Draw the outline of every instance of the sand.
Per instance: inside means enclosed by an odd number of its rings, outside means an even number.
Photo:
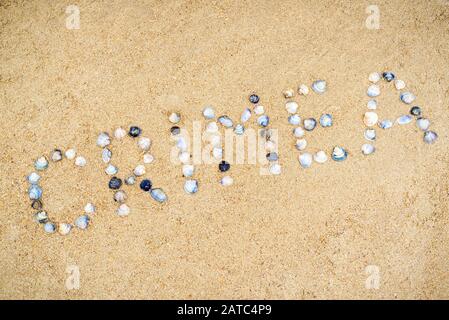
[[[444,0],[420,1],[375,1],[380,10],[380,30],[370,30],[365,26],[367,1],[80,1],[80,30],[66,29],[65,1],[0,1],[0,82],[1,132],[0,299],[209,299],[213,298],[304,299],[449,299],[449,221],[448,208],[449,2]],[[247,103],[247,94],[256,90],[280,135],[279,152],[284,173],[278,177],[260,175],[258,165],[234,165],[230,172],[236,183],[225,190],[217,182],[221,176],[215,166],[198,166],[199,193],[191,197],[184,193],[180,167],[169,163],[170,144],[167,111],[178,110],[183,116],[183,125],[189,128],[207,103],[214,105],[218,113],[237,118]],[[95,141],[99,132],[137,123],[153,141],[152,152],[157,160],[149,167],[148,176],[169,194],[169,202],[160,206],[136,188],[128,190],[131,213],[128,218],[118,218]],[[432,146],[422,143],[422,135],[413,124],[379,132],[375,155],[364,157],[359,150],[364,142],[362,116],[366,109],[367,74],[377,70],[393,70],[418,97],[416,103],[422,106],[440,140]],[[310,150],[328,149],[337,144],[347,146],[350,158],[342,163],[331,162],[300,170],[284,108],[282,90],[320,78],[327,79],[329,90],[323,97],[298,98],[302,117],[315,116],[330,110],[336,123],[330,130],[317,130],[309,137]],[[87,168],[77,169],[67,161],[51,167],[43,180],[45,207],[55,219],[74,219],[89,200],[98,207],[88,232],[75,231],[70,236],[48,235],[33,221],[24,178],[32,169],[32,160],[56,147],[74,147],[89,160]],[[381,117],[395,117],[408,112],[409,107],[398,101],[396,90],[384,84],[378,106]],[[118,167],[129,171],[139,159],[137,150],[128,139],[114,149]],[[73,267],[80,270],[80,289],[73,289],[65,284]]]

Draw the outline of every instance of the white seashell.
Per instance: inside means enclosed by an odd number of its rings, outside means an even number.
[[[270,164],[269,168],[269,172],[273,175],[277,175],[281,174],[281,166],[277,163],[273,163],[271,164]]]
[[[378,124],[380,128],[384,129],[388,129],[392,127],[393,126],[393,122],[391,120],[385,119],[387,120],[383,120]]]
[[[321,150],[322,151],[318,151],[314,156],[315,163],[316,162],[321,164],[325,162],[326,162],[328,158],[325,152]]]
[[[35,214],[35,218],[36,222],[41,223],[46,223],[48,220],[48,216],[46,211],[40,211]]]
[[[221,136],[219,135],[212,135],[208,137],[208,139],[209,143],[213,146],[217,146],[221,145]]]
[[[320,118],[320,123],[322,127],[328,127],[332,126],[333,122],[332,115],[330,114],[323,114]]]
[[[375,83],[377,83],[381,78],[381,74],[377,72],[374,72],[370,74],[368,78],[370,82]]]
[[[293,114],[295,114],[297,112],[299,105],[294,101],[290,101],[285,104],[285,107],[288,113]]]
[[[185,151],[183,152],[181,152],[178,157],[179,157],[180,162],[184,164],[188,164],[190,161],[190,156],[191,156],[189,152]]]
[[[41,198],[43,193],[43,192],[42,188],[35,184],[32,184],[28,190],[28,193],[30,200],[37,200]]]
[[[203,113],[204,118],[207,119],[212,119],[216,116],[215,115],[214,109],[210,106],[208,106],[204,108],[202,113]]]
[[[307,146],[307,141],[304,139],[298,139],[295,144],[296,149],[301,150],[299,151],[305,150],[305,149]]]
[[[126,136],[127,132],[122,128],[121,127],[117,128],[114,132],[114,137],[119,140],[124,138]]]
[[[414,118],[410,115],[402,115],[404,116],[400,116],[396,121],[398,124],[403,125],[410,123],[413,119]]]
[[[229,186],[233,184],[233,178],[230,176],[225,176],[220,180],[220,184],[223,186]]]
[[[380,95],[380,87],[377,85],[373,84],[368,87],[367,94],[370,97],[376,97]]]
[[[406,86],[404,81],[402,80],[401,80],[398,79],[394,81],[395,88],[398,90],[401,90],[405,88],[405,86]]]
[[[187,143],[185,138],[183,137],[178,137],[176,141],[176,145],[177,147],[180,151],[184,151],[188,149]]]
[[[181,118],[180,114],[174,112],[169,115],[169,121],[174,124],[180,123],[178,122],[182,119]]]
[[[270,140],[265,142],[265,147],[266,151],[270,152],[274,152],[277,151],[277,145],[272,141]]]
[[[56,226],[51,222],[46,222],[44,225],[44,230],[46,233],[50,233],[50,234],[55,232],[56,230]]]
[[[430,121],[428,119],[424,118],[421,118],[417,120],[416,123],[419,129],[421,129],[423,131],[427,131],[430,126]]]
[[[305,131],[303,128],[299,127],[298,127],[293,130],[293,132],[294,136],[298,138],[300,138],[304,136],[305,135]]]
[[[185,166],[184,164],[182,168],[183,176],[185,177],[189,177],[193,176],[194,172],[194,166],[190,164],[185,164]]]
[[[83,229],[83,230],[87,228],[89,224],[89,220],[90,220],[88,216],[86,215],[81,215],[83,216],[79,216],[75,221],[75,224],[78,228]]]
[[[305,84],[301,84],[298,88],[298,90],[299,94],[303,95],[307,95],[309,93],[309,89]]]
[[[370,141],[374,141],[376,138],[376,133],[375,129],[366,129],[364,135],[365,138]]]
[[[260,115],[264,114],[265,111],[263,106],[262,105],[258,105],[254,107],[254,112],[256,115]]]
[[[109,164],[105,170],[106,174],[111,175],[113,175],[117,174],[118,170],[114,165],[110,164]]]
[[[234,129],[234,133],[238,135],[242,135],[244,133],[245,129],[243,125],[241,124],[237,124]]]
[[[428,144],[432,144],[437,140],[438,136],[435,132],[431,131],[426,131],[424,134],[424,139],[423,137],[424,142]]]
[[[102,158],[103,162],[108,163],[110,162],[112,156],[112,152],[108,148],[104,148],[102,151]]]
[[[371,110],[376,110],[377,108],[377,101],[374,99],[370,99],[372,100],[369,100],[367,104],[367,108]]]
[[[293,114],[288,117],[288,121],[291,125],[295,125],[295,126],[299,125],[301,121],[301,117],[297,114]]]
[[[337,146],[333,148],[332,157],[333,160],[338,162],[343,161],[347,159],[347,154],[346,150],[341,147]]]
[[[145,164],[149,164],[153,162],[154,160],[154,158],[151,154],[147,153],[146,154],[145,153],[143,157],[143,161]]]
[[[145,171],[145,166],[143,165],[138,165],[133,171],[134,175],[137,176],[141,176],[145,174],[146,170]]]
[[[141,137],[140,139],[139,137],[138,144],[139,148],[140,148],[145,151],[149,150],[149,149],[151,146],[151,140],[149,138],[145,137]]]
[[[47,161],[46,157],[42,156],[43,157],[40,157],[36,160],[34,165],[36,170],[40,170],[38,171],[45,170],[47,167],[48,169],[48,159]]]
[[[120,190],[115,193],[113,197],[116,202],[120,203],[124,203],[126,201],[127,197],[126,193],[124,191]]]
[[[186,180],[184,185],[184,189],[186,193],[193,194],[197,192],[198,192],[198,184],[197,180]]]
[[[87,163],[87,161],[83,156],[79,156],[77,157],[76,157],[75,161],[75,165],[80,167],[84,167]]]
[[[76,154],[76,153],[75,149],[68,149],[65,153],[66,158],[70,160],[73,160],[75,158]]]
[[[304,154],[300,154],[298,158],[300,164],[303,168],[307,168],[311,167],[312,163],[312,159],[313,159],[312,155],[309,153],[302,153]]]
[[[313,82],[312,86],[312,90],[319,94],[323,94],[326,90],[327,86],[326,81],[322,80],[318,80],[314,82]]]
[[[40,175],[35,172],[32,172],[27,178],[28,182],[31,184],[36,184],[38,183],[40,179]]]
[[[246,108],[242,113],[241,118],[240,118],[242,123],[244,123],[248,121],[251,117],[252,114],[250,109],[248,108]]]
[[[218,126],[216,122],[209,122],[206,127],[206,132],[211,133],[215,133],[219,131]]]
[[[213,157],[218,160],[221,160],[223,156],[223,149],[219,147],[214,147],[212,150]]]
[[[57,149],[53,151],[51,155],[51,160],[55,162],[62,160],[62,154],[61,150]]]
[[[69,234],[72,228],[72,226],[70,224],[66,223],[60,223],[58,227],[58,231],[61,235],[65,235]]]
[[[102,148],[103,148],[110,144],[111,142],[109,134],[105,132],[101,132],[97,139],[97,145]]]
[[[269,123],[269,117],[266,115],[260,115],[262,116],[258,117],[257,122],[259,125],[259,126],[263,127],[267,127]]]
[[[401,94],[400,95],[400,100],[405,103],[407,104],[411,104],[416,98],[411,92],[405,92]]]
[[[229,128],[233,127],[233,122],[228,116],[224,115],[218,118],[218,122],[223,126],[227,128]]]
[[[364,120],[363,120],[365,125],[369,127],[375,126],[378,121],[378,117],[377,113],[370,111],[368,112],[366,112],[364,116]]]
[[[363,154],[366,155],[368,155],[374,153],[375,149],[375,147],[371,144],[363,144],[361,149]]]
[[[136,177],[132,175],[130,176],[129,176],[125,179],[125,183],[128,185],[134,185],[136,181]]]
[[[308,131],[312,131],[316,126],[317,125],[317,121],[313,118],[307,118],[309,119],[304,119],[304,129]]]
[[[89,214],[93,214],[95,211],[95,206],[91,203],[87,203],[85,207],[84,208],[85,213]]]
[[[121,204],[116,211],[117,215],[121,217],[128,216],[130,212],[130,208],[125,204]]]

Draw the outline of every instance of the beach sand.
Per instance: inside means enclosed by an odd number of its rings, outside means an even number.
[[[368,1],[77,1],[80,12],[80,29],[66,28],[68,2],[62,1],[0,1],[0,106],[1,110],[0,249],[0,299],[234,299],[247,298],[270,299],[426,299],[449,298],[448,111],[449,101],[449,1],[375,1],[380,11],[380,29],[369,29],[366,25]],[[236,119],[248,104],[248,93],[258,92],[273,125],[279,132],[279,152],[283,171],[281,176],[259,175],[259,166],[247,164],[231,166],[234,185],[224,189],[218,182],[222,175],[215,165],[198,165],[196,174],[201,190],[194,196],[185,195],[180,167],[170,163],[169,111],[179,111],[183,117],[182,125],[190,129],[194,120],[201,120],[201,108],[210,103],[218,112]],[[148,167],[147,175],[170,196],[167,204],[159,205],[137,188],[127,188],[131,213],[126,219],[117,216],[96,139],[100,131],[138,124],[153,142],[154,163]],[[434,145],[423,144],[422,133],[412,124],[377,132],[376,153],[368,157],[361,154],[369,72],[393,70],[417,96],[417,101],[440,137]],[[339,164],[333,161],[304,170],[299,166],[281,91],[324,78],[329,86],[324,96],[296,97],[303,118],[331,111],[335,124],[329,129],[317,128],[308,139],[310,151],[329,150],[335,145],[345,146],[349,152],[348,160]],[[87,202],[95,203],[97,210],[87,231],[74,230],[69,236],[48,235],[33,221],[25,178],[33,169],[33,160],[57,147],[64,149],[73,147],[89,161],[83,170],[66,161],[53,165],[43,176],[45,210],[57,221],[76,219]],[[400,101],[392,84],[383,84],[379,104],[379,117],[394,119],[410,109]],[[137,149],[129,139],[114,145],[114,162],[124,171],[132,169],[140,159]],[[66,286],[75,269],[80,271],[80,289]]]

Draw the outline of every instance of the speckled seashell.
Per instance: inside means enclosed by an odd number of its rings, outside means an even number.
[[[304,139],[299,139],[297,140],[296,141],[295,146],[297,150],[301,150],[299,151],[305,150],[305,149],[307,146],[307,141]]]
[[[87,203],[84,208],[85,213],[87,214],[91,214],[95,213],[95,206],[91,203]]]
[[[130,212],[130,208],[125,204],[121,204],[116,211],[117,215],[121,217],[128,216]]]
[[[50,233],[50,234],[55,232],[56,231],[56,227],[54,223],[50,222],[46,222],[44,225],[44,230],[46,233]]]
[[[51,156],[51,160],[55,162],[61,161],[63,157],[62,155],[62,151],[58,149],[56,149],[52,152]]]
[[[139,177],[140,176],[144,175],[146,171],[144,165],[138,165],[134,170],[133,172],[135,176]]]
[[[313,118],[309,118],[304,120],[304,129],[308,131],[312,131],[316,126],[317,125],[317,121]]]
[[[228,116],[224,115],[218,118],[218,122],[223,126],[227,128],[229,128],[233,127],[233,122]]]
[[[380,121],[378,125],[379,125],[380,128],[384,129],[388,129],[392,127],[393,126],[393,122],[390,120],[387,119],[385,120]]]
[[[37,159],[34,164],[35,168],[35,169],[40,171],[44,170],[48,168],[48,161],[45,156],[42,156]]]
[[[156,201],[162,203],[166,201],[167,201],[167,196],[163,190],[159,188],[153,188],[155,189],[151,189],[150,192],[151,197]]]
[[[381,77],[380,73],[376,72],[373,72],[369,74],[368,80],[373,83],[377,83],[381,78]]]
[[[301,117],[297,114],[293,114],[288,117],[288,121],[291,125],[295,125],[295,126],[299,125],[301,121]]]
[[[204,108],[202,113],[205,119],[213,119],[215,117],[215,113],[214,109],[210,106],[208,106]]]
[[[421,129],[423,131],[427,131],[430,126],[430,121],[428,119],[424,118],[420,118],[418,119],[417,119],[416,123],[419,129]]]
[[[411,115],[403,115],[399,117],[396,121],[398,124],[403,125],[407,124],[411,122],[412,122],[413,118]]]
[[[149,138],[145,137],[141,137],[140,139],[139,137],[138,144],[139,148],[143,150],[144,151],[148,151],[150,149],[151,145],[151,140]]]
[[[370,99],[367,104],[367,108],[371,110],[376,110],[377,108],[377,101],[374,99]]]
[[[263,127],[267,127],[269,123],[269,117],[266,115],[262,115],[257,119],[257,124],[258,122],[259,126]]]
[[[97,145],[102,148],[103,148],[110,144],[111,142],[111,140],[109,134],[105,132],[101,132],[97,139]]]
[[[134,185],[136,182],[136,177],[134,175],[130,175],[132,176],[127,176],[129,177],[125,178],[125,184],[130,185]]]
[[[383,78],[388,82],[390,82],[394,80],[395,78],[395,74],[391,72],[384,72],[382,75]]]
[[[288,113],[293,114],[297,113],[297,112],[299,105],[294,101],[290,101],[285,104],[285,107]]]
[[[61,235],[65,235],[69,234],[73,226],[67,223],[59,223],[58,227],[58,231]]]
[[[182,168],[182,172],[184,177],[189,177],[193,176],[194,172],[194,166],[190,164],[184,164]]]
[[[67,159],[72,160],[76,157],[76,150],[74,149],[68,149],[65,153],[65,155]]]
[[[371,144],[363,144],[361,148],[362,152],[364,155],[368,155],[374,153],[375,149],[375,147]]]
[[[154,161],[154,157],[151,154],[147,153],[145,154],[144,154],[143,158],[143,162],[146,164],[150,164]]]
[[[375,129],[366,129],[364,135],[365,138],[370,141],[374,141],[376,138],[376,133]]]
[[[223,155],[223,149],[220,147],[214,147],[212,150],[212,154],[215,159],[220,160],[222,159]]]
[[[305,135],[305,131],[303,128],[299,127],[298,127],[293,130],[293,132],[294,136],[298,138],[300,138],[304,136]]]
[[[78,228],[83,230],[87,229],[87,228],[89,224],[90,218],[86,215],[81,215],[75,220],[75,224]]]
[[[32,200],[37,200],[41,198],[43,193],[42,189],[37,185],[31,185],[29,189],[28,190],[29,198]]]
[[[327,85],[326,81],[322,80],[318,80],[314,82],[313,81],[312,87],[311,85],[313,91],[319,94],[323,94],[326,90],[327,89]]]
[[[106,148],[105,147],[102,151],[102,159],[104,163],[109,163],[111,159],[112,155],[112,153],[110,149]]]
[[[364,120],[363,120],[365,125],[369,127],[371,127],[377,124],[378,120],[378,116],[377,113],[370,111],[368,112],[366,112],[364,116]]]
[[[260,105],[256,105],[254,108],[254,112],[256,115],[260,115],[264,114],[265,110],[264,111],[264,106]]]
[[[275,152],[271,152],[267,153],[266,157],[268,161],[273,162],[278,160],[278,154]]]
[[[347,159],[347,153],[345,149],[341,147],[337,146],[333,148],[332,157],[333,160],[338,162],[343,161]]]
[[[314,156],[315,163],[316,162],[321,164],[326,162],[328,158],[325,152],[321,150],[322,151],[318,151]]]
[[[299,155],[298,159],[300,164],[303,168],[307,168],[311,167],[313,158],[311,154],[309,153],[303,153]]]
[[[122,190],[115,192],[115,193],[113,197],[114,201],[115,201],[119,203],[124,203],[126,201],[127,197],[126,193],[123,191]]]
[[[269,167],[269,172],[273,175],[280,175],[281,173],[281,166],[277,163],[271,163]]]
[[[245,130],[244,126],[241,124],[237,124],[234,129],[234,133],[238,135],[243,135]]]
[[[307,95],[309,93],[309,89],[307,85],[303,84],[301,84],[298,88],[298,93],[301,95]]]
[[[215,133],[219,131],[218,126],[216,122],[215,121],[213,122],[209,122],[206,126],[206,132],[211,133]]]
[[[248,121],[251,117],[252,114],[250,109],[249,108],[245,108],[245,109],[242,113],[241,118],[240,118],[242,123],[244,123]]]
[[[410,92],[405,92],[400,94],[400,100],[405,103],[407,104],[411,104],[417,98]]]
[[[265,150],[269,152],[273,152],[277,151],[277,145],[272,141],[270,140],[265,142]]]
[[[184,151],[188,149],[188,147],[186,139],[183,137],[178,137],[176,141],[176,145],[177,147],[180,151]]]
[[[75,165],[80,167],[84,167],[87,163],[86,159],[83,156],[79,156],[75,158]]]
[[[35,172],[33,172],[29,175],[28,175],[27,179],[30,184],[38,184],[39,181],[41,177],[40,176],[40,175]]]
[[[48,216],[46,211],[40,211],[35,214],[35,218],[36,222],[40,223],[43,224],[41,223],[46,223],[48,220]]]
[[[174,124],[176,124],[180,122],[181,118],[180,114],[174,112],[169,115],[169,121]]]
[[[198,192],[198,184],[197,180],[192,180],[188,179],[190,180],[186,180],[184,185],[184,189],[186,193],[193,194]]]
[[[332,115],[330,114],[323,114],[320,118],[320,123],[322,127],[328,127],[332,126],[333,122]]]
[[[424,134],[424,139],[423,137],[424,142],[428,144],[432,144],[437,140],[438,136],[435,132],[431,131],[426,131]]]
[[[380,87],[377,85],[373,84],[368,87],[367,94],[370,97],[376,97],[380,95]]]
[[[189,152],[185,151],[183,152],[181,152],[178,157],[181,163],[186,164],[188,164],[190,161],[191,156]]]
[[[124,129],[120,127],[118,128],[114,131],[114,137],[119,140],[123,139],[127,134],[126,130],[124,130]]]
[[[404,81],[399,79],[398,79],[394,81],[395,88],[398,90],[400,90],[404,89],[406,85]]]

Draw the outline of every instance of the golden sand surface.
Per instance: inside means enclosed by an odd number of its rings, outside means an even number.
[[[0,248],[0,299],[207,299],[211,298],[310,299],[322,298],[413,299],[449,298],[449,214],[448,210],[449,0],[379,1],[380,29],[368,29],[365,23],[371,1],[326,1],[322,0],[260,1],[76,1],[80,11],[80,29],[66,28],[66,7],[71,3],[64,1],[0,1],[0,105],[1,111]],[[259,167],[247,164],[231,166],[234,185],[224,189],[218,182],[222,175],[215,166],[199,165],[196,174],[201,190],[193,196],[184,193],[181,169],[168,161],[171,148],[167,111],[180,111],[185,128],[202,119],[200,111],[207,103],[214,106],[218,114],[226,114],[235,119],[248,104],[248,93],[257,91],[274,127],[279,130],[279,151],[283,171],[280,176],[259,175]],[[127,189],[131,213],[126,219],[117,216],[96,139],[99,132],[136,124],[153,140],[152,153],[156,159],[146,174],[169,194],[169,202],[160,206],[136,187]],[[377,132],[376,153],[368,157],[361,154],[369,72],[391,70],[417,95],[417,101],[440,137],[434,145],[423,144],[422,133],[412,124]],[[322,96],[297,97],[303,118],[331,111],[336,124],[328,130],[317,130],[310,135],[308,151],[329,150],[337,144],[347,147],[350,157],[340,164],[333,161],[304,170],[299,166],[284,106],[283,89],[304,83],[310,85],[315,79],[326,79],[329,90]],[[45,208],[55,220],[73,220],[90,200],[98,207],[88,231],[74,230],[69,236],[47,235],[33,219],[25,178],[33,169],[33,160],[57,147],[64,149],[73,147],[89,161],[83,170],[66,161],[51,167],[42,179]],[[383,84],[379,100],[379,117],[394,119],[410,109],[399,101],[394,86]],[[113,147],[117,166],[130,171],[139,159],[138,150],[129,139]],[[79,290],[66,285],[74,267],[80,274]],[[373,269],[377,271],[378,289],[368,286]]]

